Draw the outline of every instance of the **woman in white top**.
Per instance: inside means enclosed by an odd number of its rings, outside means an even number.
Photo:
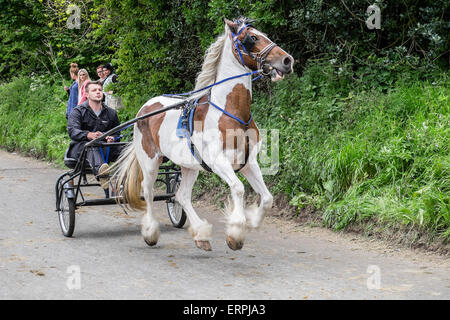
[[[123,107],[123,105],[120,97],[119,96],[115,96],[114,97],[112,89],[108,91],[104,91],[105,99],[105,104],[109,107],[114,109],[117,110]],[[103,73],[106,78],[103,83],[103,86],[104,90],[107,89],[107,88],[109,84],[117,82],[117,78],[118,76],[114,73],[114,69],[110,63],[108,63],[103,66]]]

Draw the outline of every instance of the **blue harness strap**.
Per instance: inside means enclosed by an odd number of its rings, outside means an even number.
[[[101,147],[99,147],[100,152],[104,163],[108,163],[110,148],[108,145],[107,150],[106,159],[103,152],[103,148]]]
[[[247,53],[246,49],[245,48],[238,38],[241,33],[246,27],[250,26],[250,24],[247,24],[239,30],[239,32],[235,35],[232,31],[232,34],[234,41],[235,46],[238,52],[239,56],[241,60],[242,65],[246,66],[245,65],[241,52],[241,49],[238,47],[241,46],[243,50]]]
[[[192,135],[193,129],[193,119],[196,107],[198,104],[198,100],[200,99],[197,99],[194,103],[192,107],[188,108],[184,108],[180,116],[177,127],[176,132],[177,137],[181,138]]]
[[[199,98],[188,107],[184,108],[180,116],[177,127],[176,132],[177,137],[182,138],[186,138],[188,146],[193,156],[202,166],[206,171],[212,172],[212,170],[205,164],[201,158],[197,149],[191,140],[191,137],[194,129],[193,122],[195,110],[198,105]]]
[[[206,171],[212,172],[211,168],[203,161],[197,149],[191,139],[194,130],[193,123],[196,107],[198,106],[198,102],[200,98],[196,98],[195,102],[190,102],[183,110],[180,115],[177,127],[176,132],[177,137],[182,138],[186,138],[187,143],[190,150],[193,156],[201,165]],[[246,122],[245,122],[221,108],[209,100],[208,99],[208,103],[212,105],[219,110],[228,116],[234,119],[246,127],[247,129],[252,120],[252,115],[250,115],[250,119]],[[235,172],[239,171],[248,161],[249,152],[248,149],[245,153],[245,163],[239,169],[235,170]],[[246,142],[249,149],[249,137],[246,133]]]
[[[108,163],[109,156],[110,152],[110,147],[108,146],[106,150],[106,158],[104,155],[103,148],[101,147],[99,147],[99,149],[102,159],[104,163]],[[124,137],[124,135],[121,135],[114,137],[114,141],[117,141]],[[120,130],[119,131],[119,132],[124,130],[130,127],[135,124],[132,124]]]
[[[223,83],[227,81],[246,76],[253,75],[257,73],[260,73],[260,70],[254,70],[256,71],[249,72],[242,74],[230,77],[227,78],[202,88],[198,90],[183,93],[171,94],[163,94],[162,96],[170,97],[175,96],[179,96],[192,95],[210,88]],[[251,81],[253,81],[260,78],[260,76],[256,77]]]
[[[215,107],[217,109],[221,111],[228,116],[234,119],[245,126],[248,127],[252,120],[252,115],[250,115],[250,118],[247,123],[243,121],[237,117],[229,113],[223,109],[221,108],[211,101],[208,102]]]

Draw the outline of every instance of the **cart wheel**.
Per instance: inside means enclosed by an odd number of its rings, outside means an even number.
[[[67,237],[71,237],[74,231],[75,223],[75,210],[76,208],[75,203],[75,199],[67,197],[67,193],[66,192],[61,184],[59,184],[59,190],[61,190],[60,194],[58,216],[60,225],[63,235]]]
[[[174,227],[178,228],[182,228],[184,225],[186,221],[186,214],[181,205],[175,199],[175,197],[174,197],[167,202],[167,208],[169,217]],[[170,193],[176,193],[180,183],[180,180],[177,176],[176,178],[172,178],[169,183]]]

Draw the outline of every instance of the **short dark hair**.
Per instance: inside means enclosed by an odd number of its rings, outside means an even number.
[[[103,65],[103,69],[104,68],[108,69],[111,73],[114,73],[114,69],[111,63],[106,63],[108,64]]]
[[[85,87],[86,92],[89,92],[89,87],[92,85],[98,85],[102,87],[102,84],[100,80],[95,80],[97,81],[88,81],[88,82]]]

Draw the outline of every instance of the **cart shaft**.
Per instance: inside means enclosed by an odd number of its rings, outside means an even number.
[[[123,197],[110,197],[112,198],[96,199],[87,200],[77,203],[76,206],[88,206],[107,205],[114,205],[118,203],[126,203],[123,201]],[[159,195],[154,196],[153,201],[159,201],[168,200],[175,196],[174,192],[169,194]],[[142,200],[145,200],[144,197],[141,197]]]

